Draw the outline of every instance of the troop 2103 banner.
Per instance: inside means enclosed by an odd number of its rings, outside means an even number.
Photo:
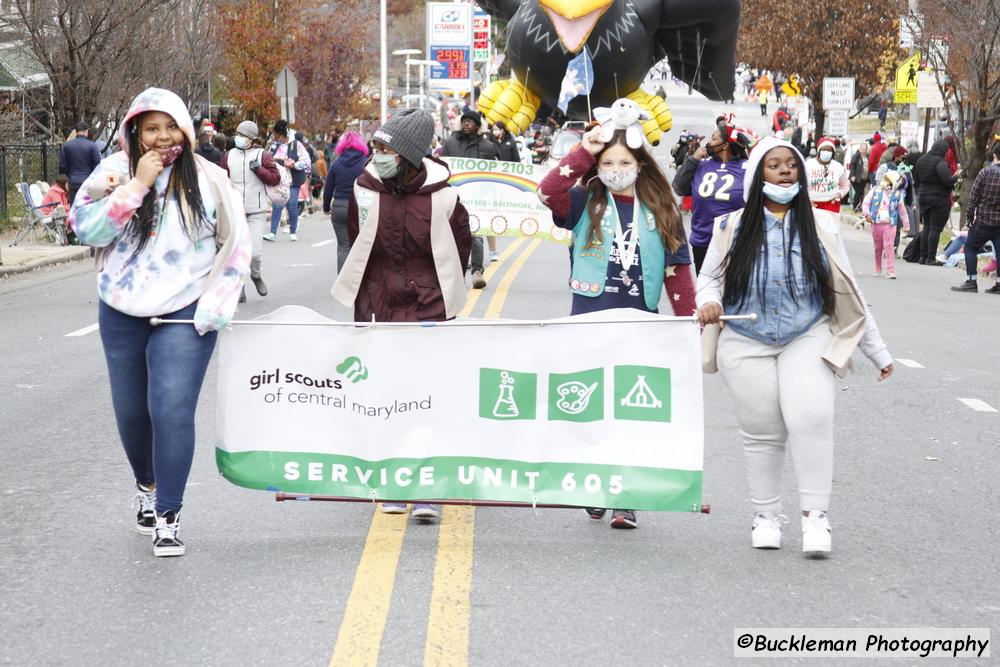
[[[469,212],[470,228],[476,236],[519,236],[549,240],[565,244],[570,242],[571,232],[553,225],[551,211],[538,199],[537,189],[550,167],[523,163],[465,158],[445,157],[452,174],[448,183],[457,188],[462,202]]]
[[[702,378],[698,326],[632,310],[617,310],[538,323],[447,323],[406,326],[320,326],[331,321],[304,307],[288,306],[258,320],[269,324],[236,325],[220,335],[217,465],[222,475],[239,486],[291,493],[404,501],[455,499],[684,511],[701,510],[703,444]]]

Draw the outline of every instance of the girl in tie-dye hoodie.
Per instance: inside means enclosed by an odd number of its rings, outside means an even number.
[[[121,151],[106,158],[81,186],[68,220],[80,242],[97,247],[100,332],[109,370],[112,397],[119,434],[136,479],[138,507],[137,530],[153,537],[154,556],[176,556],[184,554],[184,544],[178,539],[179,511],[194,452],[194,416],[202,381],[215,344],[218,329],[230,322],[249,267],[251,243],[241,200],[222,169],[193,153],[196,143],[193,124],[185,104],[171,91],[150,88],[136,97],[120,128]],[[194,323],[151,326],[151,317],[189,321]]]

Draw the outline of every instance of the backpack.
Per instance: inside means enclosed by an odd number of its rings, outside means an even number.
[[[273,205],[280,206],[286,205],[290,199],[292,177],[290,172],[286,166],[275,159],[275,165],[277,168],[280,176],[280,180],[278,184],[273,186],[264,185],[265,192]],[[263,149],[261,149],[261,156],[257,159],[261,160],[263,153]]]

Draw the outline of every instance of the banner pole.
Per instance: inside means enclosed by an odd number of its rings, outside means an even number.
[[[493,507],[558,509],[580,509],[585,506],[577,505],[546,503],[529,503],[467,499],[427,500],[420,499],[422,503],[441,505]],[[383,499],[315,495],[279,492],[275,494],[275,502],[292,501],[342,502],[353,503],[370,503],[374,502],[393,503],[409,503],[414,501]],[[711,510],[711,504],[692,505],[691,511],[696,513],[709,514]]]
[[[631,320],[627,319],[570,321],[546,320],[456,320],[441,322],[344,322],[329,321],[325,322],[250,320],[233,320],[226,326],[307,326],[369,328],[413,328],[460,327],[551,326],[609,324],[655,324],[681,322],[698,322],[697,316],[664,316],[656,319],[642,320]],[[182,324],[191,325],[195,324],[194,320],[186,319],[166,319],[155,317],[149,319],[151,327],[169,324]],[[721,316],[720,321],[757,321],[757,314]]]

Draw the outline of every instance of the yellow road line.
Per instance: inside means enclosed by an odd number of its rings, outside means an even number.
[[[542,239],[534,239],[521,254],[506,273],[498,286],[496,291],[484,315],[484,319],[498,319],[506,300],[510,288],[524,264],[541,243]]]
[[[330,666],[351,665],[376,666],[390,604],[408,518],[408,514],[388,515],[375,510],[330,661]],[[467,506],[445,506],[443,510],[435,568],[424,660],[427,665],[467,665],[468,656],[475,508]],[[528,245],[503,277],[487,308],[485,319],[497,319],[501,313],[511,286],[529,257],[542,241],[536,238]],[[520,236],[512,242],[484,272],[484,277],[489,281],[510,257],[514,256],[527,239]],[[467,318],[480,298],[483,290],[470,290],[469,300],[459,316]]]
[[[475,508],[470,506],[445,506],[440,528],[426,638],[424,660],[425,667],[446,667],[468,664],[470,616],[470,598],[472,583],[473,548],[475,528]]]
[[[484,278],[488,283],[496,273],[502,266],[506,260],[510,258],[525,241],[526,237],[518,237],[500,254],[497,262],[491,262],[484,272]],[[470,289],[467,302],[465,306],[460,312],[458,317],[469,317],[483,292],[481,289]]]
[[[401,549],[408,519],[408,514],[395,515],[385,514],[376,508],[354,580],[330,663],[331,667],[339,667],[345,665],[376,666],[390,604]]]
[[[446,506],[440,527],[427,629],[424,657],[424,667],[442,667],[463,666],[468,664],[473,554],[475,527],[475,508],[471,506]],[[485,319],[497,319],[502,311],[511,286],[528,259],[542,241],[536,238],[521,253],[501,280],[487,308]]]

